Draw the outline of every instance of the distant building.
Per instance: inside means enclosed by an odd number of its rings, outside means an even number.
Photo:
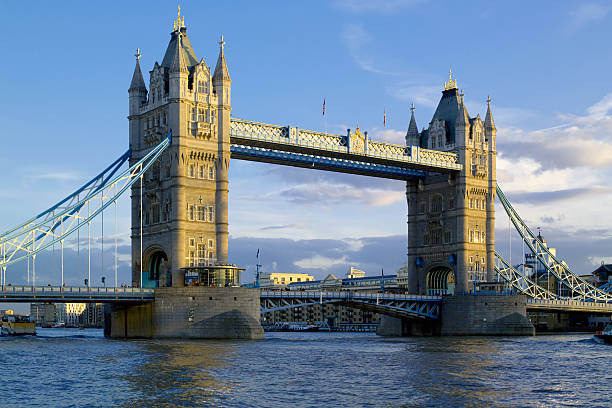
[[[387,292],[398,292],[399,290],[396,275],[365,276],[356,278],[347,278],[341,279],[330,273],[327,277],[322,280],[314,280],[306,282],[293,282],[286,286],[286,290],[292,290],[305,291],[312,290],[335,291],[348,290],[352,291]]]
[[[44,326],[48,326],[52,325],[56,323],[56,309],[55,304],[47,303],[30,303],[30,315],[35,321],[37,325]]]
[[[304,282],[313,281],[314,277],[310,275],[302,273],[275,273],[263,273],[260,275],[259,284],[260,288],[279,289],[283,288],[292,283],[297,282]]]
[[[0,310],[0,317],[7,315],[13,315],[14,313],[14,311],[10,309],[6,309],[4,310]]]
[[[102,328],[104,324],[104,305],[101,303],[87,303],[85,309],[81,315],[80,321],[80,325],[87,327],[91,327]]]
[[[599,287],[608,283],[612,281],[612,264],[605,264],[602,262],[600,266],[595,270],[591,274],[594,280],[593,284]]]
[[[67,326],[71,326],[75,327],[80,325],[81,320],[81,315],[86,308],[86,304],[82,303],[57,303],[56,306],[56,323],[63,323]]]
[[[366,275],[365,271],[360,270],[351,266],[349,269],[349,271],[347,273],[347,278],[362,278]]]

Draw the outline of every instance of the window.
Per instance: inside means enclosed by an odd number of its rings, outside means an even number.
[[[205,81],[200,80],[199,82],[198,80],[198,92],[201,93],[206,93],[206,85]]]
[[[206,121],[206,113],[205,109],[199,109],[198,121],[202,122]]]
[[[213,216],[214,210],[214,206],[211,206],[207,207],[207,216],[206,220],[209,222],[214,222],[214,214]]]
[[[448,203],[448,208],[451,209],[455,208],[455,199],[453,198],[449,198]]]
[[[477,199],[474,200],[475,204],[474,202],[475,206],[475,209],[479,209],[479,200]]]
[[[170,178],[170,163],[167,163],[165,166],[165,175],[164,173],[165,178]]]
[[[197,108],[195,107],[192,108],[191,119],[193,121],[197,121]]]
[[[195,267],[195,253],[194,251],[190,251],[189,254],[189,266],[193,267],[194,265]]]
[[[485,199],[483,199],[481,204],[483,205],[481,207],[484,211],[486,208],[486,203]]]
[[[208,174],[209,180],[214,180],[215,178],[215,170],[214,165],[210,165],[212,166],[209,166],[209,176]]]
[[[451,242],[451,231],[446,231],[445,234],[445,243],[447,244]]]
[[[469,202],[469,208],[472,209],[474,204],[473,203],[473,199],[470,199]]]
[[[189,245],[190,247],[194,247],[195,245],[195,238],[189,238]]]
[[[163,114],[163,124],[166,125],[167,123],[167,114],[165,111]]]
[[[470,264],[473,264],[473,256],[470,256],[469,260]]]
[[[208,240],[208,245],[209,249],[215,248],[214,247],[214,241],[211,239]]]
[[[188,210],[188,216],[190,221],[194,221],[195,217],[195,210],[193,205],[189,205]]]
[[[203,266],[205,265],[206,253],[206,249],[204,244],[198,244],[197,247],[198,264],[199,266]]]
[[[166,201],[164,208],[164,221],[166,222],[170,220],[170,204],[167,202]]]
[[[194,164],[190,164],[189,167],[189,177],[194,178],[195,178],[195,166]]]
[[[197,221],[206,221],[206,215],[205,208],[207,207],[202,206],[198,206],[197,211]]]
[[[151,204],[152,219],[152,223],[159,223],[160,221],[160,207],[159,203],[156,202]]]
[[[470,231],[470,242],[474,242],[474,231]]]
[[[201,179],[205,178],[206,171],[205,166],[201,165],[199,167],[199,172],[198,177]]]
[[[434,195],[431,201],[431,212],[436,213],[438,213],[442,211],[442,196],[438,194],[437,194],[435,195]]]
[[[429,234],[424,234],[423,239],[423,245],[429,245]]]
[[[419,214],[424,214],[425,212],[425,202],[423,201],[422,200],[419,204]]]

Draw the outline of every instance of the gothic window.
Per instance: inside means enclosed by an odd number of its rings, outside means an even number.
[[[442,196],[439,194],[437,194],[433,196],[431,203],[431,212],[434,213],[440,213],[442,210]]]
[[[483,230],[481,233],[482,242],[484,243],[485,241],[485,233]]]
[[[189,245],[190,247],[194,247],[195,245],[195,238],[189,238]]]
[[[451,243],[452,240],[451,231],[446,231],[445,234],[445,243],[447,244]]]
[[[202,222],[206,221],[206,217],[205,210],[206,207],[202,206],[198,206],[197,220]]]
[[[166,163],[165,168],[165,175],[164,173],[165,178],[169,178],[170,176],[170,163]]]
[[[189,177],[194,178],[195,178],[195,166],[194,164],[190,164],[189,167]]]
[[[208,222],[214,222],[214,208],[213,206],[209,206],[208,208],[207,206],[207,218],[206,218]]]
[[[424,234],[423,239],[423,245],[429,245],[429,234]]]
[[[170,205],[167,201],[164,207],[164,222],[165,222],[169,221],[170,217]]]
[[[159,223],[160,221],[160,206],[158,202],[154,202],[151,204],[152,222],[153,223]]]
[[[419,214],[424,214],[425,212],[425,202],[423,201],[422,200],[419,204]]]
[[[214,180],[215,178],[215,169],[213,165],[212,165],[210,166],[209,167],[209,174],[208,176],[209,180]]]
[[[206,253],[206,249],[204,244],[198,243],[197,247],[198,265],[200,266],[204,266],[205,264]]]
[[[163,124],[166,125],[167,123],[167,112],[164,112],[163,115]]]
[[[485,199],[482,199],[481,204],[482,204],[481,207],[484,211],[486,209],[485,200]]]
[[[206,170],[204,165],[200,165],[199,168],[198,178],[202,179],[205,178]]]
[[[469,241],[472,242],[474,242],[474,231],[470,231],[470,237]]]
[[[209,249],[213,249],[214,247],[214,241],[211,239],[208,240],[208,245]]]
[[[189,251],[189,266],[193,267],[194,265],[195,267],[195,252],[193,251]]]
[[[198,112],[199,112],[198,116],[198,120],[201,122],[204,122],[206,119],[206,110],[204,109],[199,109]]]
[[[190,221],[194,221],[195,217],[195,210],[193,205],[189,205],[188,210],[188,216]]]
[[[480,200],[479,199],[475,199],[474,201],[475,207],[475,209],[479,209],[479,204]]]
[[[455,199],[453,198],[449,198],[448,203],[448,208],[450,209],[454,209],[455,207]]]
[[[474,204],[473,203],[473,199],[470,198],[469,201],[469,208],[472,209]]]
[[[198,80],[198,92],[201,93],[206,93],[206,85],[204,81],[200,80],[199,82]]]
[[[197,121],[197,108],[195,107],[192,108],[191,120],[193,121]]]
[[[150,213],[149,211],[145,211],[145,217],[144,224],[148,225],[149,223],[150,225]]]

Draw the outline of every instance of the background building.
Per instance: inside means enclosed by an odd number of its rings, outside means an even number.
[[[261,273],[259,281],[259,288],[278,289],[284,288],[288,285],[295,283],[300,283],[305,282],[314,281],[314,277],[310,275],[302,273]]]
[[[31,303],[30,306],[30,315],[35,321],[37,325],[42,326],[50,326],[56,323],[56,309],[55,304],[49,303]]]
[[[56,323],[63,323],[67,326],[72,327],[78,327],[80,324],[81,315],[86,308],[86,304],[82,303],[57,303],[55,308],[56,312]]]

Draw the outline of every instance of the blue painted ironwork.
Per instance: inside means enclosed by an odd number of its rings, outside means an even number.
[[[397,179],[405,179],[425,176],[427,172],[419,170],[394,166],[365,162],[306,154],[268,149],[259,147],[232,144],[231,149],[232,157],[240,159],[260,161],[274,162],[302,167],[308,167],[345,172],[350,173],[367,175],[377,177]]]
[[[131,303],[150,302],[154,300],[154,290],[145,288],[109,287],[81,287],[39,286],[4,286],[0,288],[0,302],[38,302],[71,303],[75,302],[82,303],[116,303],[127,302]]]
[[[263,290],[260,292],[261,308],[261,314],[281,310],[318,304],[337,303],[361,309],[365,309],[392,316],[407,318],[415,318],[438,319],[440,312],[441,296],[406,295],[402,294],[378,293],[343,291],[291,291]]]

